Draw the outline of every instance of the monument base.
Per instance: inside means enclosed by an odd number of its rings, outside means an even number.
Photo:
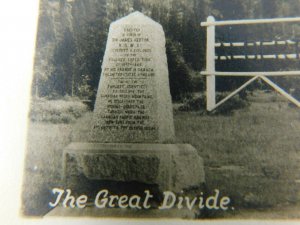
[[[63,154],[64,158],[64,174],[66,187],[76,192],[81,193],[93,191],[99,191],[99,188],[106,188],[105,181],[111,182],[133,182],[134,189],[136,186],[134,182],[137,182],[143,185],[157,187],[160,192],[168,190],[169,191],[178,192],[199,186],[205,182],[203,161],[194,147],[188,144],[154,144],[136,143],[132,144],[126,143],[119,143],[115,144],[109,143],[85,143],[80,142],[69,144],[64,150]],[[122,184],[119,183],[118,189],[122,189]],[[100,185],[100,181],[104,181],[104,185]],[[134,193],[135,190],[130,190]]]

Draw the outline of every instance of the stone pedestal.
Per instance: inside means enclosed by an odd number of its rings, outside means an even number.
[[[136,144],[120,143],[116,144],[104,143],[71,143],[64,149],[64,173],[66,181],[66,187],[81,192],[88,191],[97,181],[106,180],[126,182],[138,182],[153,185],[157,185],[160,191],[170,190],[176,192],[193,187],[201,185],[204,181],[203,159],[199,157],[195,148],[188,144]]]

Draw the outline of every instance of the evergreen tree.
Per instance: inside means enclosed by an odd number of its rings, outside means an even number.
[[[168,66],[169,74],[170,90],[172,97],[173,101],[178,101],[190,96],[191,93],[193,88],[190,74],[189,69],[184,60],[181,56],[181,48],[180,44],[173,41],[169,39],[167,39],[167,52]]]
[[[179,74],[196,74],[193,70],[199,71],[204,70],[206,50],[206,28],[200,27],[200,23],[206,19],[208,15],[214,15],[217,20],[279,17],[298,16],[300,7],[300,0],[281,1],[277,0],[232,0],[228,1],[218,0],[170,0],[166,1],[152,0],[77,0],[73,1],[61,0],[41,0],[39,22],[34,69],[34,82],[32,90],[36,96],[49,96],[54,94],[63,95],[75,95],[92,92],[83,90],[93,90],[95,95],[101,72],[101,66],[107,39],[109,24],[117,19],[129,14],[133,9],[138,10],[151,17],[163,26],[168,42],[167,48],[169,67],[171,90],[176,100],[189,91],[179,85],[175,82],[186,79],[180,83],[189,87],[188,76],[179,77]],[[276,25],[226,26],[216,28],[216,35],[217,41],[252,41],[280,39],[284,40],[288,39],[299,40],[300,29],[298,24],[283,24]],[[216,66],[217,70],[232,71],[291,69],[299,69],[296,61],[285,62],[276,60],[249,60],[245,63],[234,60],[223,62],[217,62]],[[217,87],[224,91],[233,89],[240,85],[246,79],[228,78],[217,78]],[[285,79],[282,83],[287,84],[287,88],[297,85],[297,77],[292,81]],[[220,54],[230,54],[230,48],[218,50]],[[260,49],[252,48],[255,53],[260,54]],[[277,78],[279,83],[282,79]]]

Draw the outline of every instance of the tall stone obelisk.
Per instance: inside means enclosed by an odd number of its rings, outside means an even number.
[[[64,151],[64,168],[67,185],[75,188],[84,189],[85,182],[81,178],[86,178],[86,183],[104,180],[127,182],[134,181],[152,185],[158,185],[160,191],[167,190],[178,191],[199,185],[204,182],[204,174],[203,163],[195,148],[188,144],[174,144],[175,138],[171,98],[169,84],[164,32],[162,26],[139,12],[135,12],[112,23],[110,27],[105,54],[102,66],[102,71],[93,116],[90,139],[81,143],[71,143]]]

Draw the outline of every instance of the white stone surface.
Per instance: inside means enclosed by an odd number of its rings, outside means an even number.
[[[173,142],[174,136],[174,129],[172,107],[169,85],[167,61],[165,49],[165,36],[162,26],[139,12],[135,12],[114,22],[110,26],[105,54],[102,66],[102,70],[93,117],[93,127],[91,133],[91,141],[95,142],[122,143],[169,143]]]

